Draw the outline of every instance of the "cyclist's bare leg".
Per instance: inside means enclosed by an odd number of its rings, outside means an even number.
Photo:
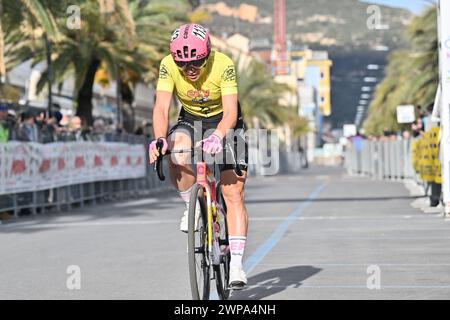
[[[172,183],[177,190],[182,191],[187,190],[193,186],[196,181],[191,163],[191,153],[183,153],[179,154],[175,153],[170,155],[168,163],[169,165],[170,176]],[[169,148],[171,150],[188,149],[192,147],[191,137],[185,133],[181,131],[176,131],[172,134],[171,134],[168,140]]]
[[[227,208],[227,216],[228,232],[230,236],[242,236],[247,237],[248,221],[247,211],[244,202],[244,187],[247,174],[244,170],[243,172],[244,176],[238,177],[233,170],[226,170],[221,173],[220,181],[222,188],[222,192]]]
[[[242,259],[244,255],[246,243],[248,223],[247,212],[244,202],[244,188],[246,176],[246,171],[242,177],[236,176],[234,170],[226,170],[221,173],[221,178],[222,194],[226,203],[227,209],[227,218],[229,238],[229,245],[231,257],[230,264],[230,286],[234,289],[242,289],[247,282],[246,276],[243,267]]]

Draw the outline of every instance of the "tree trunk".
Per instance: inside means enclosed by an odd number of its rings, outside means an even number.
[[[123,127],[125,131],[130,133],[134,132],[135,128],[134,109],[133,105],[134,97],[133,93],[130,88],[128,84],[122,82],[121,87],[121,95],[123,104],[122,105],[122,110]]]
[[[92,99],[93,95],[93,87],[95,75],[97,70],[100,65],[100,60],[94,57],[91,62],[82,85],[78,93],[77,100],[78,105],[76,115],[80,117],[85,119],[88,125],[92,125],[93,123],[92,109],[93,109]]]

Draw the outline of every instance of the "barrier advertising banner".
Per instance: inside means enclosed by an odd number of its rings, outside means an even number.
[[[82,142],[56,143],[45,144],[13,142],[0,145],[0,195],[49,189],[69,185],[99,181],[141,178],[146,176],[145,149],[143,145],[131,145],[123,143],[104,143]]]

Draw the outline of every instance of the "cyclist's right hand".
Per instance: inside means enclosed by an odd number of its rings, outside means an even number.
[[[152,141],[149,146],[149,155],[150,163],[154,163],[160,155],[163,155],[165,154],[168,148],[168,144],[166,139],[164,138],[159,138]],[[162,147],[161,154],[159,152],[157,145],[158,142],[162,142]]]

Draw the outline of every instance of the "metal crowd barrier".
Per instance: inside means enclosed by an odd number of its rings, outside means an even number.
[[[396,140],[377,141],[367,140],[363,141],[362,147],[359,151],[350,143],[345,152],[345,166],[349,174],[355,174],[367,176],[379,179],[402,180],[407,179],[411,179],[419,183],[422,182],[413,168],[412,163],[411,144],[413,139],[398,139]]]
[[[121,200],[140,197],[154,192],[168,190],[171,186],[168,180],[161,182],[153,171],[152,166],[146,165],[146,176],[142,178],[106,181],[99,181],[66,186],[40,191],[16,193],[4,195],[0,195],[0,214],[4,213],[8,213],[16,217],[29,214],[34,215],[48,211],[69,211],[75,208],[81,208],[88,204],[93,204],[117,200]],[[146,137],[123,134],[114,136],[106,136],[108,141],[121,142],[132,144],[147,144]],[[148,155],[146,152],[146,163],[148,163]]]
[[[168,190],[172,188],[169,177],[167,163],[164,167],[166,178],[165,182],[161,182],[153,171],[153,167],[149,165],[146,166],[146,175],[144,178],[108,181],[102,181],[72,185],[40,191],[17,193],[4,195],[0,195],[0,214],[4,213],[8,213],[16,217],[29,214],[36,215],[50,211],[54,212],[69,211],[75,208],[81,208],[86,205],[142,197],[157,192]],[[253,176],[294,173],[301,171],[302,161],[300,152],[291,152],[281,151],[277,156],[273,157],[272,162],[268,165],[259,164],[257,159],[253,159],[253,164],[249,165],[249,176]],[[136,139],[130,136],[120,140],[121,142],[136,143],[143,143],[142,138]],[[250,154],[256,155],[260,151],[256,151]]]

